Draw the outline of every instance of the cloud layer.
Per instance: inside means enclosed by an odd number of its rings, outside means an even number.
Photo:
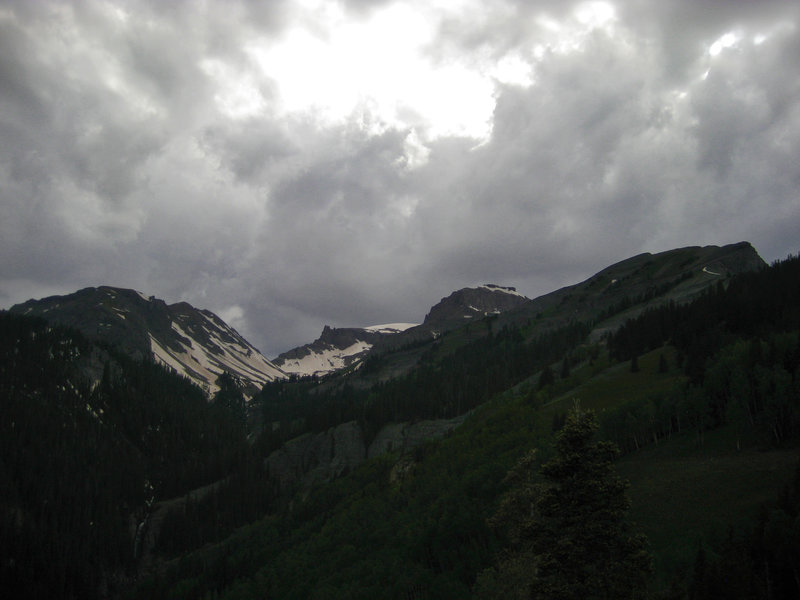
[[[183,300],[218,312],[270,356],[314,338],[323,327],[421,320],[430,306],[456,288],[487,282],[514,285],[531,297],[578,280],[633,254],[690,245],[751,241],[767,261],[798,251],[800,217],[800,7],[796,2],[690,1],[443,3],[417,2],[206,2],[20,2],[0,1],[0,306],[100,283],[135,288],[171,301]]]

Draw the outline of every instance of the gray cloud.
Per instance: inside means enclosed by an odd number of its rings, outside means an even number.
[[[532,83],[496,76],[490,138],[431,135],[430,116],[413,103],[417,89],[398,101],[398,122],[367,99],[336,119],[310,109],[294,113],[282,106],[280,82],[251,49],[282,40],[301,24],[326,40],[328,25],[295,3],[193,2],[0,3],[0,305],[102,283],[135,288],[171,301],[185,300],[230,316],[234,325],[270,356],[314,338],[325,324],[340,326],[421,320],[430,306],[456,288],[487,282],[515,285],[531,297],[574,282],[628,255],[692,244],[722,244],[749,239],[768,261],[797,251],[800,177],[800,10],[796,2],[631,1],[615,3],[612,20],[592,26],[590,13],[575,13],[578,4],[545,1],[471,5],[438,18],[424,2],[417,5],[436,26],[420,55],[442,68],[457,63],[480,74],[510,58]],[[339,18],[364,23],[392,4],[346,2]]]

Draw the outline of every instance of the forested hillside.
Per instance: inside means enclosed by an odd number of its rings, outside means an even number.
[[[632,530],[652,534],[651,550],[656,571],[648,577],[647,560],[624,568],[639,596],[710,598],[722,586],[734,597],[794,598],[800,590],[796,582],[795,525],[798,516],[796,467],[800,414],[800,320],[800,260],[792,257],[761,271],[729,278],[688,304],[670,304],[644,312],[598,346],[586,340],[592,323],[577,323],[554,339],[527,338],[524,327],[492,330],[490,321],[480,339],[466,334],[447,352],[442,345],[429,351],[416,374],[366,390],[346,390],[331,384],[306,398],[302,386],[266,389],[261,399],[271,435],[279,435],[285,422],[301,431],[360,414],[365,421],[401,418],[404,400],[419,410],[475,410],[465,423],[444,440],[426,444],[409,455],[389,454],[370,461],[346,477],[300,493],[293,501],[221,542],[167,563],[159,575],[146,580],[132,597],[327,598],[425,598],[506,597],[507,590],[554,590],[525,578],[547,559],[544,542],[521,548],[506,526],[496,528],[498,509],[521,486],[518,461],[535,448],[535,459],[528,463],[529,505],[542,511],[546,478],[555,473],[553,435],[563,427],[575,402],[598,416],[597,435],[621,450],[620,468],[631,480],[630,497],[648,499],[648,506],[631,505]],[[680,480],[696,475],[691,488],[675,487]],[[680,473],[665,467],[680,457]],[[708,464],[727,465],[729,470],[709,471]],[[291,411],[305,400],[307,413]],[[552,519],[565,518],[550,504]],[[303,420],[318,407],[318,420]],[[559,348],[555,340],[570,340]],[[661,521],[672,524],[666,533]]]
[[[127,578],[134,576],[149,507],[155,500],[176,495],[226,476],[246,449],[243,426],[219,403],[209,404],[201,389],[152,363],[129,359],[110,348],[99,348],[74,330],[50,325],[42,319],[19,316],[0,312],[0,397],[3,403],[0,418],[0,567],[4,589],[29,598],[91,598],[117,591]]]

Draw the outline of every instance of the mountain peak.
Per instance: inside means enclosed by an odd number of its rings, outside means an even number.
[[[512,287],[506,287],[495,284],[484,284],[476,288],[463,288],[452,293],[433,306],[424,321],[424,325],[439,324],[455,321],[464,322],[471,319],[478,319],[489,315],[498,314],[514,308],[530,300]]]
[[[162,300],[131,289],[102,286],[82,289],[72,294],[28,301],[10,308],[12,312],[42,317],[50,321],[78,329],[89,338],[109,343],[136,359],[149,358],[188,378],[211,394],[217,390],[216,379],[226,370],[239,377],[253,393],[269,381],[287,376],[233,329],[212,311],[197,309],[185,301],[168,305]]]

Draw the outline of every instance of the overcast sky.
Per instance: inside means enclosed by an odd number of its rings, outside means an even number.
[[[454,290],[486,282],[515,286],[530,298],[582,280],[613,262],[647,251],[749,240],[767,262],[800,251],[800,5],[796,0],[636,0],[613,2],[422,0],[416,1],[86,1],[0,0],[0,306],[103,284],[134,288],[172,302],[183,300],[218,313],[269,356],[315,339],[324,326],[363,326],[388,322],[420,322],[431,305]]]

